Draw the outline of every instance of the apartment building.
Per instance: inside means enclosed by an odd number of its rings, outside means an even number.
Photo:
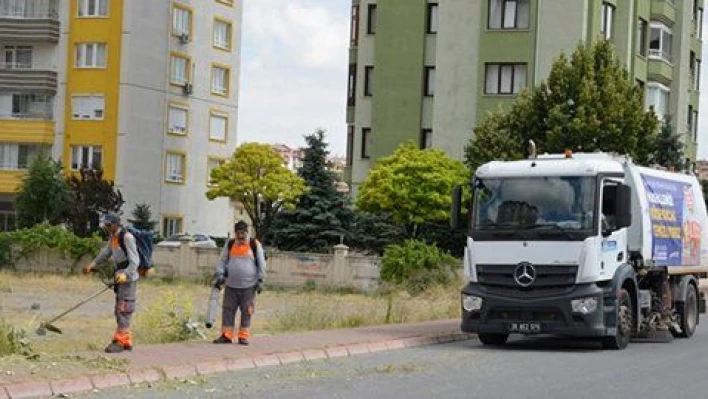
[[[347,177],[354,193],[376,160],[391,153],[402,142],[413,140],[423,148],[437,147],[459,160],[475,127],[488,111],[509,104],[522,89],[535,86],[546,79],[553,62],[561,51],[572,52],[579,43],[609,39],[614,45],[620,62],[628,69],[631,79],[645,91],[645,107],[653,106],[660,118],[669,119],[686,144],[686,156],[695,162],[697,145],[703,9],[703,0],[377,0],[352,0],[347,110],[348,141],[347,152]]]
[[[0,228],[11,229],[16,188],[33,155],[43,148],[49,148],[69,173],[85,168],[103,168],[105,177],[114,181],[126,200],[123,210],[128,215],[136,203],[148,203],[159,220],[162,234],[184,232],[223,235],[230,230],[236,216],[233,204],[224,198],[209,202],[205,197],[210,170],[228,158],[236,147],[242,1],[228,0],[0,0],[0,41],[5,57],[0,64],[0,213]]]

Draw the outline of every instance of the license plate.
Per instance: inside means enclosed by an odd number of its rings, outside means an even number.
[[[540,323],[536,322],[512,322],[509,326],[509,332],[514,332],[526,334],[536,334],[541,332],[541,327]]]

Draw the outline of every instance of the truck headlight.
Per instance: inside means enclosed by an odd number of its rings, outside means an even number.
[[[482,308],[483,299],[480,297],[463,294],[462,297],[462,306],[464,310],[468,312],[478,311]]]
[[[588,297],[579,299],[571,300],[571,307],[573,313],[588,314],[595,312],[597,309],[598,303],[598,299],[595,297]]]

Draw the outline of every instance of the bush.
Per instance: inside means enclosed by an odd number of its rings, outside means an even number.
[[[51,225],[47,223],[42,223],[29,228],[0,234],[0,268],[13,265],[15,259],[25,257],[41,249],[57,249],[76,262],[80,261],[85,255],[94,256],[100,251],[102,243],[101,237],[97,235],[87,238],[80,238],[61,226]]]
[[[193,304],[188,298],[180,297],[176,291],[169,290],[156,299],[143,310],[138,310],[136,314],[135,327],[136,338],[142,343],[166,343],[187,341],[206,337],[199,328],[199,323],[193,319],[194,311]]]
[[[437,284],[443,285],[451,283],[455,278],[459,263],[457,259],[433,245],[429,245],[423,242],[414,240],[407,240],[403,244],[390,246],[386,248],[382,261],[380,275],[382,280],[396,285],[400,285],[413,295],[421,293],[430,287]]]

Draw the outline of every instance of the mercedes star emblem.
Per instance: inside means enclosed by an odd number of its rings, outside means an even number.
[[[525,288],[531,286],[535,281],[537,276],[536,269],[530,263],[526,262],[521,262],[515,269],[513,275],[515,280],[518,285]]]

